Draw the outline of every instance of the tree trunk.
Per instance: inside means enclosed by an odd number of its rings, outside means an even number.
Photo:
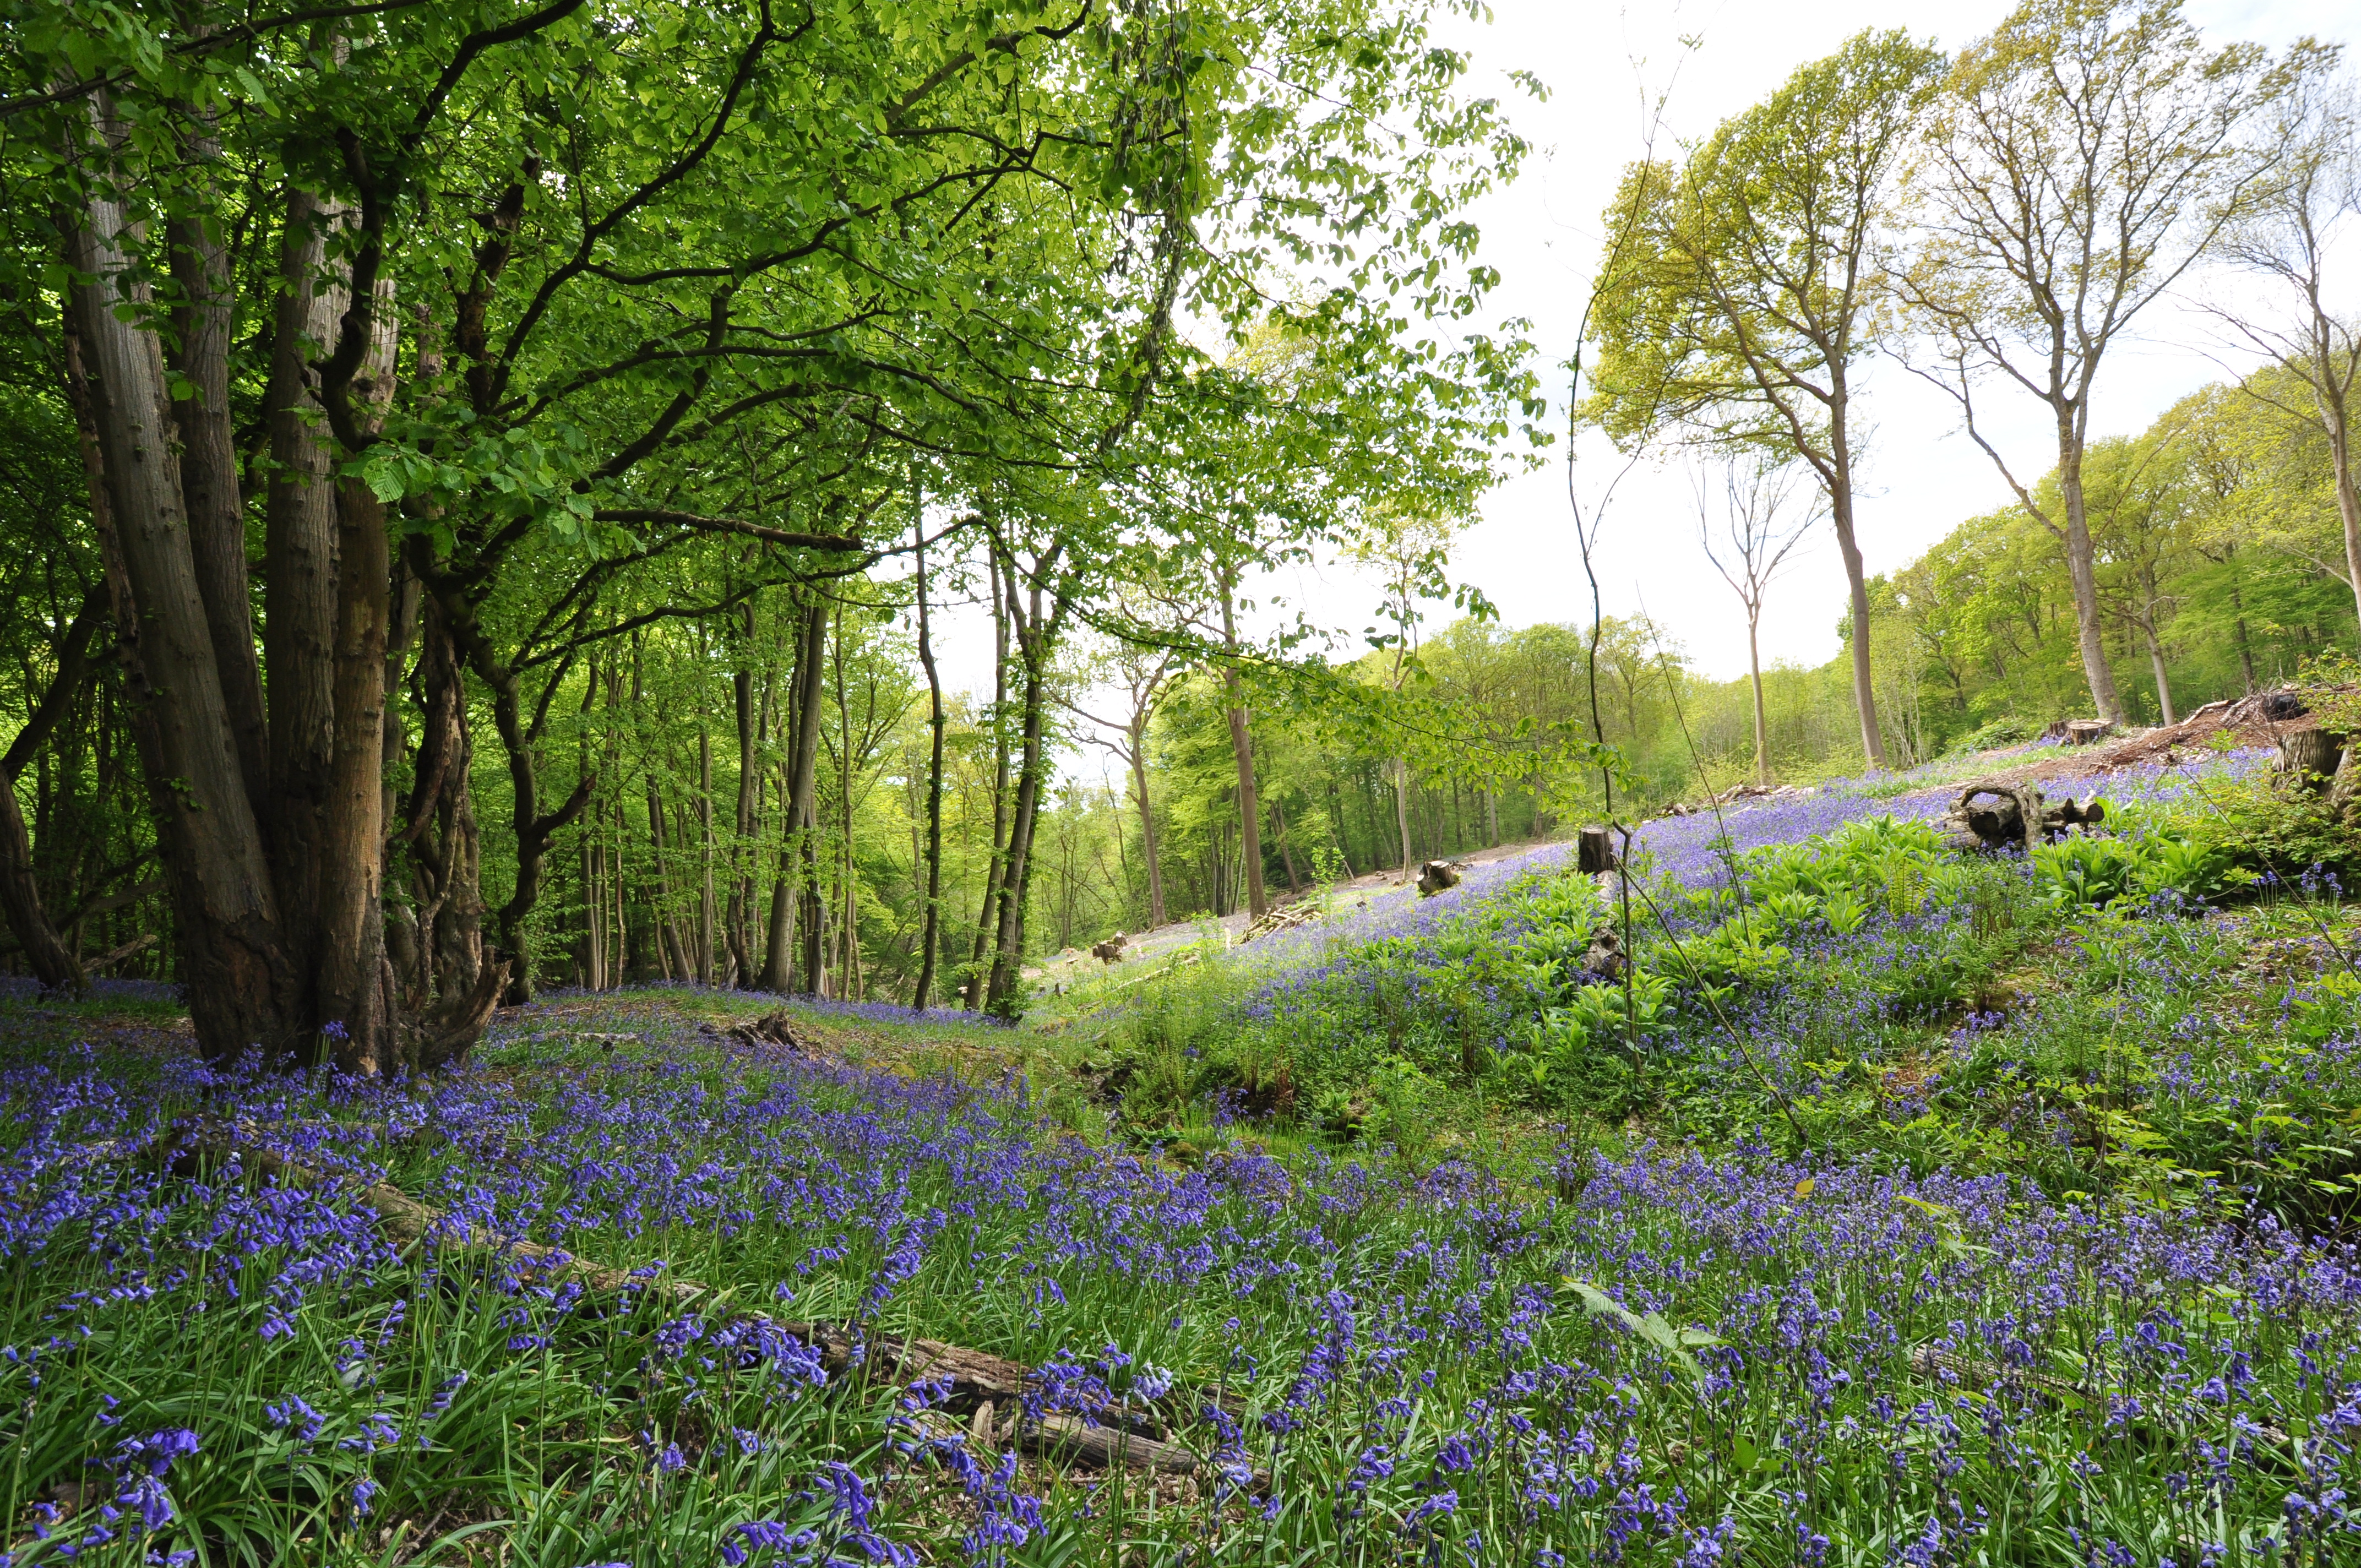
[[[168,229],[172,275],[181,300],[172,315],[178,349],[173,366],[189,393],[172,404],[181,444],[181,472],[193,559],[247,793],[269,830],[266,715],[251,619],[244,511],[229,409],[228,354],[233,297],[227,258],[211,223],[201,215],[174,221]],[[218,148],[208,140],[195,151],[201,159],[218,159]]]
[[[924,1010],[931,1002],[940,937],[941,818],[946,722],[940,678],[932,646],[926,576],[923,509],[913,475],[913,509],[917,539],[916,556],[917,632],[917,649],[928,688],[929,755],[926,791],[922,923],[920,969],[913,1001],[915,1009]]]
[[[1007,861],[1007,808],[1010,792],[1009,751],[1005,722],[1009,651],[1008,623],[1012,606],[1013,584],[1005,591],[996,545],[990,554],[992,604],[995,634],[994,693],[992,709],[995,763],[991,855],[987,868],[987,878],[970,957],[971,973],[963,991],[962,1004],[972,1011],[981,1006],[985,997],[988,976],[981,965],[989,942],[999,928]]]
[[[88,981],[67,939],[55,929],[43,907],[35,873],[33,850],[13,786],[26,764],[38,755],[75,699],[90,668],[89,649],[104,613],[104,597],[97,589],[90,593],[54,651],[55,674],[47,691],[0,762],[0,906],[10,931],[27,955],[27,965],[45,991],[84,992]]]
[[[1851,631],[1850,638],[1854,696],[1867,766],[1882,772],[1887,764],[1875,701],[1871,644],[1871,612],[1863,561],[1856,539],[1847,399],[1840,390],[1831,408],[1830,430],[1832,477],[1829,490],[1832,524],[1848,582]]]
[[[1410,879],[1413,858],[1409,811],[1409,777],[1407,758],[1399,757],[1393,760],[1397,809],[1396,815],[1400,853],[1400,881],[1406,883]]]
[[[1029,613],[1018,609],[1013,566],[1008,586],[1007,608],[1016,635],[1023,677],[1022,711],[1022,759],[1009,828],[1009,846],[996,942],[986,997],[988,1006],[1004,1016],[1012,1014],[1025,942],[1025,926],[1032,871],[1032,848],[1037,828],[1045,764],[1045,711],[1049,657],[1068,604],[1061,590],[1050,616],[1044,618],[1040,577],[1053,569],[1060,549],[1053,548],[1039,563],[1031,589]]]
[[[1767,749],[1767,726],[1765,698],[1759,655],[1759,610],[1750,606],[1749,624],[1750,670],[1757,782],[1767,787],[1772,782]]]
[[[2163,652],[2156,630],[2157,603],[2152,582],[2146,614],[2140,624],[2151,663],[2152,674],[2158,694],[2162,725],[2169,727],[2179,723]]]
[[[1224,678],[1229,699],[1227,715],[1237,779],[1237,796],[1244,866],[1250,916],[1258,920],[1268,910],[1261,851],[1259,815],[1250,732],[1239,679],[1234,665],[1224,668]],[[1223,620],[1225,650],[1235,658],[1238,647],[1235,624],[1231,573],[1224,569],[1221,580]]]
[[[2356,617],[2361,617],[2361,491],[2357,491],[2352,465],[2347,383],[2335,363],[2335,326],[2323,315],[2316,291],[2312,296],[2313,316],[2312,383],[2316,405],[2329,442],[2333,483],[2339,510],[2347,567],[2346,578],[2356,598]]]
[[[714,869],[715,856],[712,802],[712,757],[709,726],[700,718],[698,731],[699,791],[697,813],[700,832],[702,861],[702,880],[698,916],[697,943],[698,979],[701,984],[712,986],[716,980],[716,939],[717,902]]]
[[[265,663],[269,671],[269,820],[275,859],[287,871],[279,892],[295,959],[308,962],[324,930],[327,816],[335,740],[338,514],[332,445],[314,390],[314,361],[326,356],[347,302],[341,272],[325,260],[325,235],[337,225],[343,211],[297,189],[288,198],[267,404],[272,465],[266,499]]]
[[[756,980],[752,940],[754,854],[759,837],[761,776],[757,761],[758,740],[753,675],[743,661],[751,656],[754,613],[751,602],[744,609],[739,667],[732,672],[733,705],[738,750],[738,772],[729,899],[724,919],[735,984],[752,987]]]
[[[335,482],[336,552],[336,623],[331,704],[333,724],[322,826],[324,872],[316,884],[312,916],[318,921],[316,1006],[333,1038],[339,1067],[374,1075],[400,1068],[405,1054],[396,1034],[400,1009],[384,943],[382,899],[386,659],[390,638],[391,561],[383,504],[364,480],[345,477]],[[396,346],[390,279],[379,285],[370,347],[356,388],[364,393],[356,412],[373,432],[392,395]]]
[[[821,663],[827,630],[826,602],[815,599],[805,612],[792,690],[793,712],[783,846],[773,899],[763,987],[782,993],[794,988],[797,884],[803,876],[801,850],[812,817],[821,685]]]
[[[256,1044],[275,1054],[297,1047],[304,987],[281,939],[278,905],[260,828],[244,781],[192,549],[174,445],[177,436],[158,335],[137,323],[145,300],[122,292],[124,213],[97,176],[71,242],[73,269],[92,280],[72,289],[93,418],[129,611],[118,631],[140,674],[133,688],[152,723],[151,790],[162,857],[180,928],[183,978],[200,1046],[212,1059],[228,1060]]]
[[[2234,630],[2246,696],[2253,696],[2257,685],[2247,623],[2243,612],[2242,595],[2234,582],[2231,592],[2234,619]]]
[[[1143,838],[1143,849],[1148,894],[1148,923],[1151,929],[1169,923],[1158,830],[1152,807],[1145,753],[1146,713],[1136,712],[1129,727],[1127,754],[1131,766]]]
[[[364,481],[347,478],[337,483],[339,523],[338,620],[334,696],[335,736],[322,846],[335,874],[323,880],[315,910],[320,920],[318,1005],[323,1020],[342,1025],[335,1055],[345,1069],[376,1074],[399,1068],[403,1054],[395,1036],[399,1005],[385,948],[382,905],[383,741],[390,564],[383,505]]]
[[[1280,801],[1275,796],[1270,804],[1276,835],[1279,840],[1290,893],[1300,893],[1301,886]]]
[[[2105,652],[2095,578],[2095,546],[2088,527],[2086,499],[2081,472],[2081,444],[2070,415],[2059,414],[2059,464],[2058,473],[2066,515],[2065,545],[2075,605],[2080,652],[2098,718],[2111,724],[2122,726],[2127,721]]]

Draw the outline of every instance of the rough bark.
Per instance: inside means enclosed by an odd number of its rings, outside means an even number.
[[[384,943],[382,897],[386,662],[390,635],[391,564],[384,505],[364,482],[346,477],[335,485],[337,532],[336,623],[332,695],[333,729],[321,844],[325,864],[312,913],[318,923],[315,1004],[322,1023],[342,1025],[335,1056],[346,1069],[374,1073],[398,1068],[405,1055],[396,1036],[400,1009]],[[380,285],[372,348],[356,382],[358,412],[373,431],[391,396],[395,344],[390,280]]]
[[[193,561],[248,797],[269,830],[266,720],[248,587],[245,518],[230,416],[228,358],[233,296],[227,258],[212,223],[201,216],[176,221],[169,228],[171,271],[181,300],[174,311],[175,364],[187,393],[172,404],[181,446],[180,465]],[[209,145],[197,150],[200,157],[218,156]]]
[[[300,1015],[298,976],[280,938],[278,907],[261,832],[239,764],[192,553],[174,445],[176,434],[158,334],[140,321],[148,302],[125,291],[124,210],[103,180],[95,180],[70,241],[75,272],[91,280],[71,290],[91,407],[130,617],[121,624],[137,647],[154,746],[150,776],[166,871],[178,921],[192,1018],[203,1049],[220,1060],[258,1044],[275,1052],[293,1045],[290,1019]]]
[[[316,394],[317,364],[334,340],[347,301],[339,275],[325,260],[326,235],[341,221],[342,210],[299,189],[288,196],[271,368],[265,399],[272,462],[266,499],[265,661],[269,673],[269,817],[275,861],[282,872],[279,891],[295,962],[309,970],[323,927],[322,906],[328,894],[327,814],[336,740],[335,704],[339,526],[333,447]]]

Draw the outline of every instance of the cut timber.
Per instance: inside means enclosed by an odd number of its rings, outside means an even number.
[[[1466,868],[1458,862],[1430,860],[1421,864],[1415,883],[1422,897],[1430,897],[1459,884]]]
[[[1602,825],[1580,828],[1577,842],[1577,870],[1584,874],[1599,874],[1613,870],[1615,860],[1609,829]]]
[[[1110,1469],[1121,1466],[1183,1475],[1212,1469],[1184,1447],[1116,1427],[1087,1424],[1077,1417],[1055,1412],[1044,1415],[1038,1422],[1020,1425],[1019,1439],[1029,1450],[1078,1459]],[[1257,1473],[1257,1480],[1267,1487],[1268,1479]]]
[[[2114,726],[2106,721],[2099,719],[2079,719],[2067,722],[2065,739],[2070,745],[2085,746],[2095,744],[2112,732]]]
[[[1280,905],[1250,925],[1237,938],[1238,945],[1244,945],[1261,936],[1313,923],[1321,918],[1322,911],[1318,904],[1308,899]]]

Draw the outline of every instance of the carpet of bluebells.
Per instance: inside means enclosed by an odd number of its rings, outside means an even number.
[[[2006,1179],[1910,1178],[1741,1146],[1724,1157],[1569,1150],[1531,1169],[1269,1154],[1234,1126],[1192,1170],[1082,1142],[1040,1117],[1023,1083],[905,1078],[714,1039],[635,1007],[624,1044],[524,1019],[464,1070],[415,1082],[290,1081],[83,1048],[7,1068],[0,1201],[9,1563],[498,1562],[522,1564],[1244,1563],[2331,1564],[2361,1552],[2347,1488],[2361,1422],[2361,1258],[2260,1221],[2052,1201]],[[783,1323],[818,1320],[936,1336],[1042,1366],[1026,1417],[1159,1401],[1206,1467],[1177,1489],[982,1447],[926,1409],[941,1393],[834,1374]],[[322,1177],[301,1185],[158,1157],[198,1116]],[[356,1193],[376,1180],[445,1211],[443,1229],[402,1247]],[[539,1241],[634,1274],[618,1292],[482,1243]]]
[[[206,1069],[170,1030],[0,996],[0,1166],[2,1568],[57,1563],[630,1565],[1351,1563],[1846,1568],[2319,1568],[2361,1562],[2361,1256],[2349,1241],[2361,1175],[2361,970],[2333,876],[2260,886],[2161,812],[2111,834],[1977,861],[1944,852],[1914,800],[1861,790],[1654,824],[1629,982],[1602,984],[1585,947],[1622,913],[1542,853],[1360,932],[1142,987],[1116,1030],[1172,1019],[1178,986],[1202,988],[1195,1034],[1160,1036],[1183,1093],[1214,1092],[1185,1140],[1139,1135],[1108,1071],[1052,1082],[1063,1037],[860,1005],[807,1004],[796,1045],[750,1044],[715,1029],[718,997],[684,989],[556,998],[504,1018],[464,1068],[397,1082]],[[1021,1408],[986,1421],[942,1382],[896,1386],[862,1347],[925,1335],[1034,1366]],[[1133,1427],[1147,1417],[1198,1458],[1193,1475],[1100,1470],[1039,1440],[1052,1418]],[[1302,1095],[1268,1125],[1224,1081],[1221,1036],[1290,1061]]]

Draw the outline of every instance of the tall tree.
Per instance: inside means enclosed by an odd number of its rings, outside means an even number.
[[[1742,603],[1748,628],[1756,782],[1767,785],[1772,782],[1767,721],[1759,645],[1759,624],[1770,586],[1818,519],[1817,510],[1793,507],[1790,474],[1781,466],[1758,461],[1733,461],[1700,466],[1695,476],[1700,543],[1709,561]],[[1866,636],[1856,631],[1857,646]]]
[[[2237,43],[2209,50],[2175,0],[2026,0],[1993,34],[1960,54],[1931,110],[1908,182],[1920,235],[1896,286],[1931,360],[1915,368],[1958,402],[1968,434],[1990,456],[2028,514],[2065,547],[2085,680],[2100,718],[2120,723],[2126,716],[2105,650],[2092,535],[2082,472],[2098,374],[2113,345],[2253,206],[2273,162],[2256,144],[2288,79],[2257,46]],[[2034,397],[2049,415],[2059,498],[2053,507],[2036,499],[2034,478],[2004,456],[1977,416],[1976,391],[1988,380]]]
[[[2332,260],[2361,212],[2361,114],[2350,81],[2336,73],[2334,51],[2306,47],[2291,60],[2291,88],[2280,102],[2274,138],[2285,148],[2285,157],[2247,213],[2224,236],[2223,255],[2236,268],[2276,283],[2275,300],[2257,305],[2215,302],[2210,310],[2235,332],[2242,346],[2259,351],[2290,374],[2285,378],[2247,378],[2238,384],[2251,395],[2268,398],[2292,382],[2304,395],[2302,413],[2316,421],[2327,439],[2335,499],[2344,536],[2345,576],[2361,617],[2361,489],[2356,489],[2351,420],[2361,373],[2361,323],[2336,310],[2330,295]]]
[[[1611,213],[1596,322],[1601,351],[1588,411],[1626,444],[1663,436],[1766,446],[1806,463],[1822,487],[1850,591],[1853,692],[1864,754],[1873,767],[1885,764],[1872,677],[1869,594],[1857,532],[1857,362],[1872,348],[1878,247],[1887,220],[1892,181],[1941,61],[1933,49],[1897,31],[1859,33],[1833,55],[1801,68],[1770,98],[1725,122],[1679,170],[1645,165],[1632,170]]]

